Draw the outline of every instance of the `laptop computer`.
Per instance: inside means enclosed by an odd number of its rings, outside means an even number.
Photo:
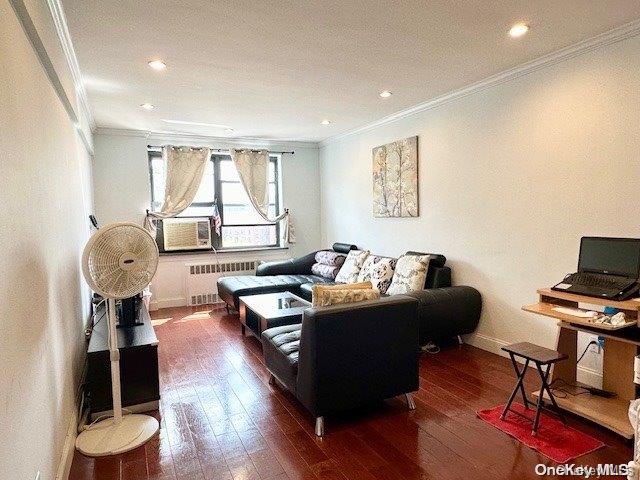
[[[615,300],[622,300],[627,299],[638,293],[638,280],[640,276],[640,239],[600,237],[583,237],[581,241],[577,272],[568,275],[559,283],[552,287],[553,290]]]

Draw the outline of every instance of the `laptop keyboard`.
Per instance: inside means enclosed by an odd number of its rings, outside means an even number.
[[[617,289],[619,290],[625,288],[629,285],[629,279],[615,279],[608,276],[581,272],[580,272],[569,275],[564,281],[567,283],[576,284],[591,287],[595,287],[607,289]]]

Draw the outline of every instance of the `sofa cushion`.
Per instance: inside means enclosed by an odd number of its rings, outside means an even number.
[[[357,281],[358,275],[370,251],[351,250],[348,254],[343,265],[335,279],[337,283],[353,283]]]
[[[312,299],[312,290],[314,286],[320,282],[314,283],[308,283],[302,284],[299,288],[299,293],[301,297],[309,301],[313,300]],[[336,283],[327,279],[326,278],[327,282],[322,282],[323,285],[336,285]]]
[[[251,295],[289,291],[297,292],[301,284],[310,283],[323,283],[330,280],[319,276],[298,274],[300,275],[281,275],[259,276],[247,275],[222,277],[217,281],[219,295],[228,305],[232,305],[237,309],[239,305],[238,302],[238,297],[246,295]]]
[[[265,330],[262,334],[263,353],[267,369],[294,394],[296,390],[296,380],[298,369],[298,356],[300,340],[301,324],[296,324],[272,328]]]
[[[429,266],[430,256],[426,255],[421,256],[415,255],[407,255],[405,254],[398,259],[392,281],[387,291],[388,295],[401,294],[423,289],[427,275],[427,271]]]
[[[389,257],[384,257],[376,255],[369,255],[365,261],[358,275],[358,282],[369,281],[372,283],[372,288],[379,290],[381,294],[385,293],[390,285],[393,277],[397,262],[397,259]]]

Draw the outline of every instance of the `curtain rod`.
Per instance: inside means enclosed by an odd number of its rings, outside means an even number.
[[[270,151],[269,149],[268,153],[275,154],[290,154],[292,155],[296,153],[293,151]],[[220,148],[210,148],[211,151],[216,152],[229,152],[229,148],[224,149]],[[155,149],[162,149],[163,146],[161,146],[147,145],[148,148]],[[263,150],[261,149],[246,149],[244,150],[249,150],[253,152],[257,152]],[[188,147],[191,148],[207,148],[205,147]]]

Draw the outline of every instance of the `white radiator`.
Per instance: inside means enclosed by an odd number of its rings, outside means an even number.
[[[184,265],[187,270],[185,277],[185,289],[187,304],[191,306],[216,303],[220,301],[217,289],[217,281],[220,277],[234,275],[254,275],[258,264],[258,260],[247,260],[243,261],[226,261],[218,263],[213,262],[209,263],[188,263]]]

